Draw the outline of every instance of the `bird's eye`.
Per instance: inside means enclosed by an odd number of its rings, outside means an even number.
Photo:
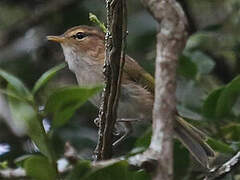
[[[87,36],[87,35],[82,32],[80,32],[76,33],[74,36],[73,34],[73,38],[78,39],[82,39]]]

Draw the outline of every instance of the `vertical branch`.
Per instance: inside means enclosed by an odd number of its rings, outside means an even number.
[[[105,80],[105,85],[106,85],[103,91],[102,98],[102,100],[99,112],[99,119],[100,121],[98,135],[98,141],[97,146],[95,150],[95,158],[96,160],[100,160],[104,159],[102,155],[103,141],[103,137],[106,121],[106,117],[108,105],[108,101],[110,92],[111,83],[110,79],[111,73],[111,68],[108,60],[110,49],[111,49],[109,39],[109,23],[111,18],[110,17],[110,8],[109,10],[110,5],[110,1],[108,1],[106,0],[107,18],[107,25],[106,23],[107,28],[105,36],[105,59],[104,61],[103,72]]]
[[[172,143],[173,131],[173,125],[175,120],[176,110],[176,99],[175,95],[176,85],[176,69],[178,61],[178,58],[185,45],[187,37],[187,21],[183,11],[179,4],[174,0],[142,0],[143,3],[157,21],[158,22],[156,63],[155,80],[155,99],[153,113],[153,132],[149,152],[157,158],[158,163],[158,167],[153,178],[156,180],[171,180],[173,177],[173,147]]]
[[[96,150],[96,159],[99,160],[111,158],[112,154],[112,131],[113,131],[117,116],[117,110],[120,91],[121,77],[124,63],[125,59],[125,53],[126,31],[126,4],[125,0],[106,0],[107,16],[107,30],[105,40],[105,45],[106,49],[105,58],[104,71],[106,87],[105,87],[103,95],[103,103],[100,109],[99,117],[100,119],[99,137],[98,144]]]

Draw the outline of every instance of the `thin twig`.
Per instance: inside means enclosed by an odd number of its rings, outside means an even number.
[[[235,167],[240,165],[240,152],[237,153],[237,154],[228,161],[224,163],[224,164],[217,168],[212,169],[208,175],[203,179],[205,180],[210,180],[219,179],[223,177],[232,171]]]
[[[107,160],[92,162],[91,165],[92,168],[103,168],[118,162],[124,160],[128,161],[129,165],[130,165],[134,168],[143,168],[149,172],[153,172],[154,170],[154,166],[156,166],[156,160],[154,159],[138,159],[138,162],[145,160],[146,163],[138,164],[134,161],[131,160],[133,159],[137,160],[136,159],[140,157],[143,158],[147,156],[142,156],[136,155],[128,159],[122,158],[114,158]],[[218,179],[223,177],[229,173],[235,168],[240,165],[240,152],[237,153],[237,154],[228,161],[221,166],[212,170],[205,178],[204,180],[211,180]],[[10,169],[0,170],[0,178],[11,179],[28,179],[26,175],[26,174],[25,170],[21,168],[16,168],[18,169]],[[70,144],[65,144],[68,146],[65,150],[65,155],[66,159],[69,160],[69,154],[73,154],[71,156],[71,159],[73,156],[75,160],[82,160],[78,156],[73,148]],[[72,170],[72,168],[67,167],[59,172],[61,173],[59,174],[63,174]],[[75,165],[75,161],[73,163],[71,160],[69,161],[71,165]]]
[[[27,178],[25,170],[21,168],[13,169],[7,168],[9,169],[6,169],[0,170],[0,180],[1,178],[6,179],[12,179],[10,180],[19,179],[30,179],[28,178]]]
[[[78,154],[76,150],[70,143],[71,142],[67,142],[65,143],[64,152],[64,156],[70,163],[71,164],[73,165],[77,163],[77,161],[81,160],[81,159]]]

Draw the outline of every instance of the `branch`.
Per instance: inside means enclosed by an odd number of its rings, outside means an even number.
[[[99,137],[98,144],[96,150],[96,159],[101,160],[111,158],[112,154],[112,131],[113,131],[117,116],[117,110],[119,98],[120,91],[121,77],[125,60],[125,53],[126,29],[127,29],[126,22],[126,5],[125,0],[106,0],[107,16],[107,25],[106,40],[105,45],[106,49],[104,69],[105,80],[106,86],[104,90],[103,99],[103,103],[100,109],[99,115],[100,119]]]
[[[173,124],[175,120],[176,110],[176,99],[175,95],[176,85],[176,69],[179,55],[181,54],[187,39],[187,21],[181,6],[174,0],[142,0],[143,4],[149,11],[158,23],[157,42],[156,67],[155,74],[155,97],[153,115],[153,132],[150,146],[147,151],[140,155],[130,158],[130,162],[139,166],[143,166],[144,164],[150,167],[154,167],[154,163],[158,163],[153,179],[160,180],[171,180],[173,177],[173,149],[172,144],[173,128]]]
[[[53,14],[63,9],[64,8],[66,8],[73,4],[79,2],[76,0],[54,0],[56,1],[51,1],[43,8],[39,9],[29,17],[25,17],[24,19],[19,21],[11,26],[6,30],[2,32],[0,32],[0,48],[1,48],[12,42],[16,39],[21,36],[29,29],[39,24]]]
[[[19,179],[28,179],[26,175],[26,174],[25,170],[21,168],[13,169],[7,168],[9,169],[6,169],[0,170],[0,180],[1,178],[6,179],[12,179],[10,180]]]
[[[203,179],[205,180],[210,180],[219,179],[223,177],[232,171],[235,167],[240,165],[240,152],[237,153],[237,154],[228,161],[221,166],[217,168],[212,169],[210,173]]]

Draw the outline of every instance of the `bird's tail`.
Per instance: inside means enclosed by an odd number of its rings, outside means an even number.
[[[207,136],[202,132],[190,124],[188,123],[180,117],[178,115],[176,123],[174,127],[174,130],[178,139],[183,143],[186,147],[199,163],[201,163],[204,167],[209,168],[209,161],[208,157],[213,157],[215,154],[211,147],[205,142],[207,138]]]

